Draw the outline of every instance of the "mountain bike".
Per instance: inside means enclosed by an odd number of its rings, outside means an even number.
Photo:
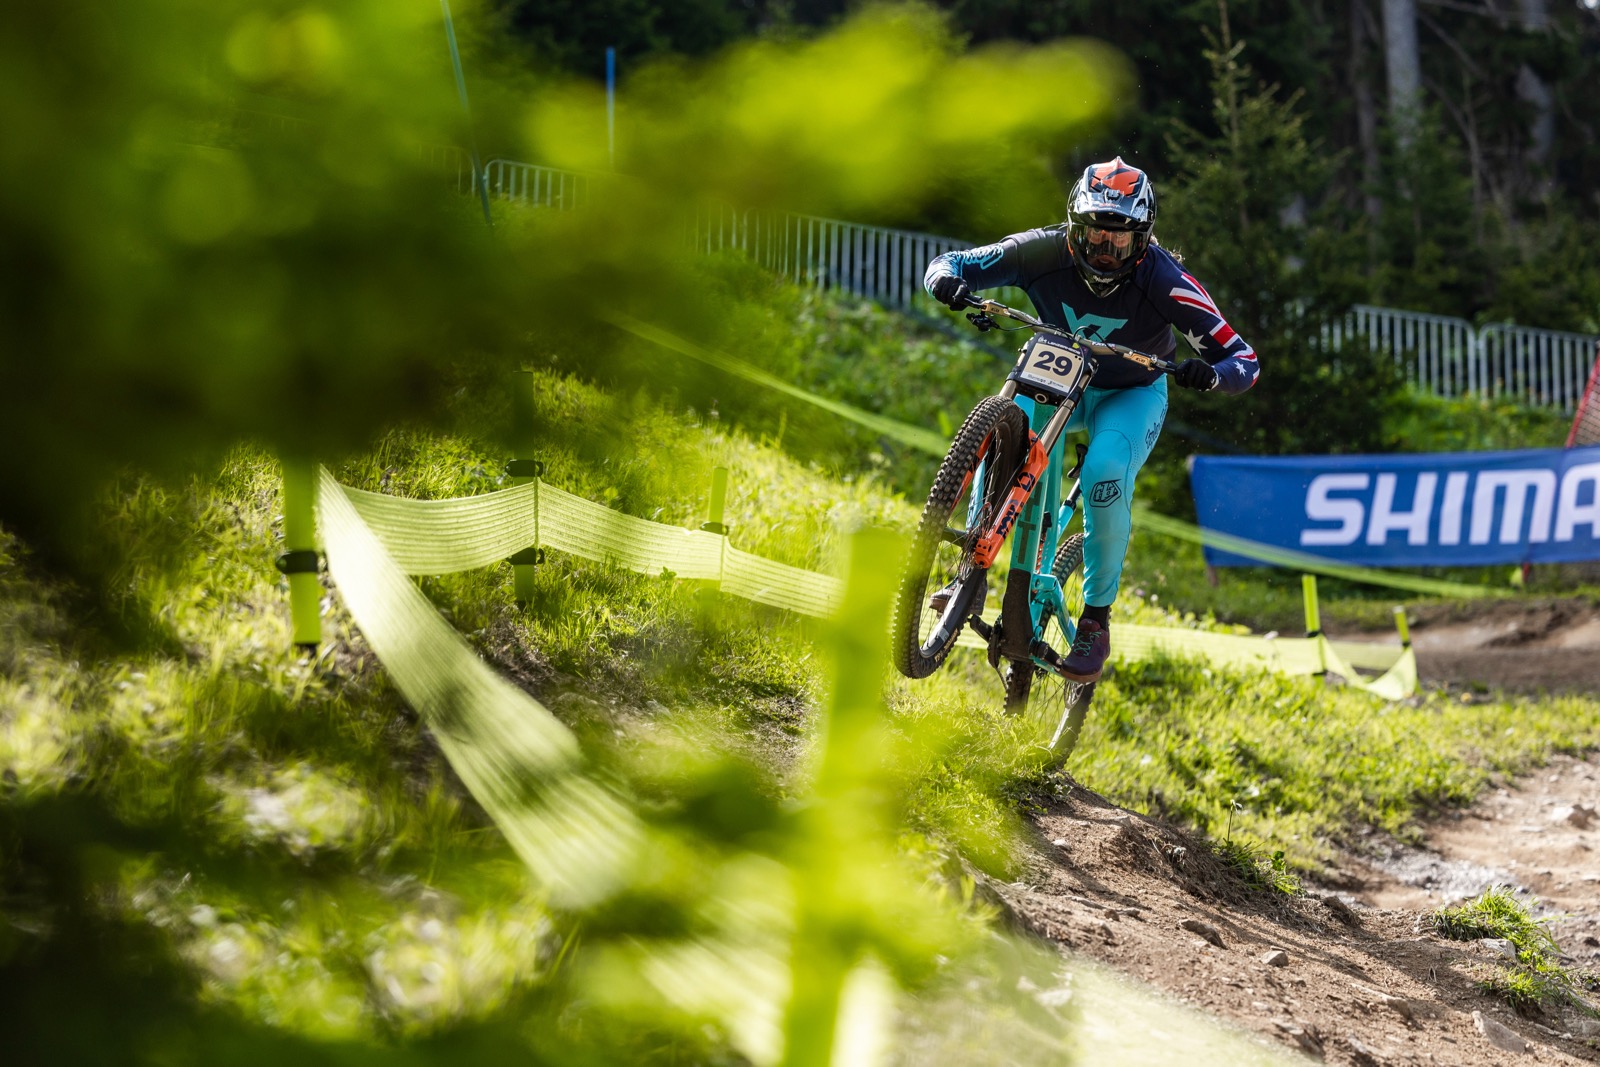
[[[988,663],[1002,674],[1007,713],[1024,715],[1047,749],[1050,766],[1061,766],[1074,749],[1097,683],[1072,681],[1062,676],[1062,655],[1049,639],[1053,621],[1068,649],[1075,637],[1076,602],[1081,600],[1082,533],[1062,537],[1077,509],[1081,488],[1077,481],[1087,449],[1079,443],[1076,464],[1064,474],[1073,486],[1062,496],[1065,427],[1103,359],[1120,358],[1169,374],[1176,370],[1170,361],[1118,345],[1089,339],[999,303],[968,296],[968,319],[981,331],[1002,329],[995,317],[1007,318],[1032,331],[1000,393],[980,400],[959,429],[937,473],[917,527],[895,603],[891,639],[896,667],[909,678],[924,678],[942,666],[968,625],[986,644]],[[998,614],[991,622],[983,616],[992,575],[1003,590]],[[991,574],[1008,534],[1012,545],[1008,571]]]

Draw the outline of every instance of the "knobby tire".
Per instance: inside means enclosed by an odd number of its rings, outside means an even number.
[[[974,408],[958,431],[938,471],[914,535],[895,604],[891,640],[895,665],[902,674],[913,679],[929,676],[943,664],[965,624],[968,612],[981,609],[986,590],[987,572],[970,566],[970,556],[978,533],[982,530],[1027,454],[1028,430],[1027,416],[1013,402],[999,397],[987,397]],[[960,586],[952,593],[951,608],[946,617],[947,634],[939,641],[937,631],[925,641],[919,629],[929,597],[929,578],[954,511],[962,499],[986,447],[990,462],[985,472],[984,507],[960,552]]]

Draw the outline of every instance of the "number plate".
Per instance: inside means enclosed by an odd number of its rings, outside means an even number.
[[[1039,334],[1030,339],[1024,347],[1018,366],[1018,377],[1024,381],[1043,386],[1063,394],[1069,394],[1079,385],[1088,367],[1086,353],[1077,346],[1065,341]]]

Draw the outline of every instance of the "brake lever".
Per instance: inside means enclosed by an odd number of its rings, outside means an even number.
[[[985,332],[998,328],[998,324],[986,313],[981,312],[968,312],[965,317],[981,332]]]
[[[1109,342],[1101,342],[1088,339],[1079,334],[1073,334],[1076,339],[1088,347],[1104,354],[1115,355],[1151,370],[1159,371],[1165,374],[1174,374],[1177,366],[1169,361]]]
[[[1159,358],[1140,353],[1131,351],[1119,353],[1125,359],[1149,369],[1172,375],[1176,370],[1175,365]]]

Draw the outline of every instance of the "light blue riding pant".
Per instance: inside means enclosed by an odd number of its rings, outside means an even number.
[[[1117,595],[1132,524],[1131,508],[1135,479],[1159,438],[1168,406],[1166,376],[1147,386],[1110,389],[1088,388],[1066,426],[1067,432],[1088,432],[1088,449],[1079,483],[1082,487],[1080,506],[1085,528],[1084,573],[1085,604],[1099,607],[1112,605]]]

